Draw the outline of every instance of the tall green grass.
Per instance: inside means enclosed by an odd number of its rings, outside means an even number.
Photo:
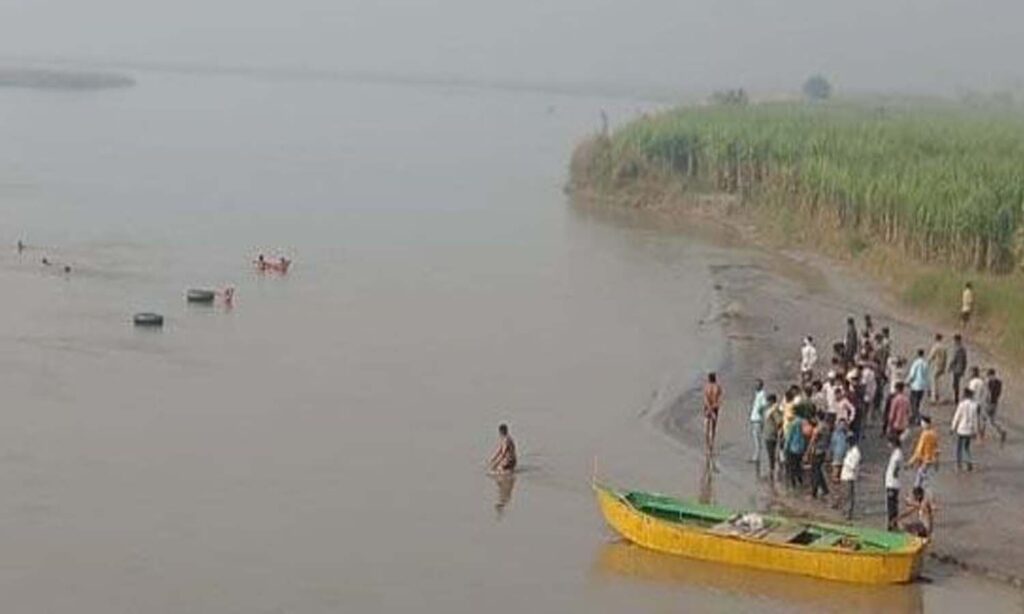
[[[606,138],[600,136],[585,162],[574,161],[573,175],[586,171],[590,181],[627,182],[646,168],[668,173],[691,188],[742,194],[745,203],[782,209],[789,213],[826,223],[861,240],[889,244],[925,261],[997,273],[1010,271],[1024,263],[1024,117],[943,108],[909,109],[862,106],[777,104],[742,107],[718,106],[677,109],[634,121]]]

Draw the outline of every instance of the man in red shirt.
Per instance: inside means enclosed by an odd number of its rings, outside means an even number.
[[[911,402],[905,391],[905,382],[897,382],[895,386],[896,393],[891,402],[887,432],[890,436],[901,437],[908,427],[911,408]]]

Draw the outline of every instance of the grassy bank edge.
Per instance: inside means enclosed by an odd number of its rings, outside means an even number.
[[[824,255],[879,280],[900,302],[940,330],[951,331],[959,329],[960,294],[965,282],[971,281],[976,291],[976,309],[967,336],[974,342],[980,342],[1016,368],[1024,367],[1024,282],[1020,274],[994,275],[935,265],[909,257],[898,249],[863,236],[847,234],[830,221],[804,219],[787,209],[759,198],[756,189],[741,196],[716,194],[706,186],[688,185],[673,171],[651,163],[642,154],[618,149],[608,137],[599,135],[582,141],[573,152],[567,189],[575,206],[606,209],[642,215],[669,228],[685,223],[686,216],[696,214],[712,217],[735,228],[744,240],[772,248],[810,251]]]

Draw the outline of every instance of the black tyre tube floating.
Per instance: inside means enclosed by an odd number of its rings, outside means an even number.
[[[145,327],[162,327],[164,323],[164,317],[159,314],[147,312],[134,314],[133,320],[134,326]]]
[[[189,289],[186,294],[186,300],[190,303],[213,303],[216,297],[216,292],[211,290],[199,289]]]

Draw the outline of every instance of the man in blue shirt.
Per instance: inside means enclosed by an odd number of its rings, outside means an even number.
[[[788,474],[790,487],[794,489],[803,485],[803,458],[807,445],[807,441],[804,431],[805,419],[796,414],[787,432],[785,444]]]
[[[929,369],[924,349],[918,349],[917,356],[911,366],[907,377],[911,393],[911,423],[915,425],[919,424],[920,412],[920,407],[923,399],[930,386],[930,380]]]

